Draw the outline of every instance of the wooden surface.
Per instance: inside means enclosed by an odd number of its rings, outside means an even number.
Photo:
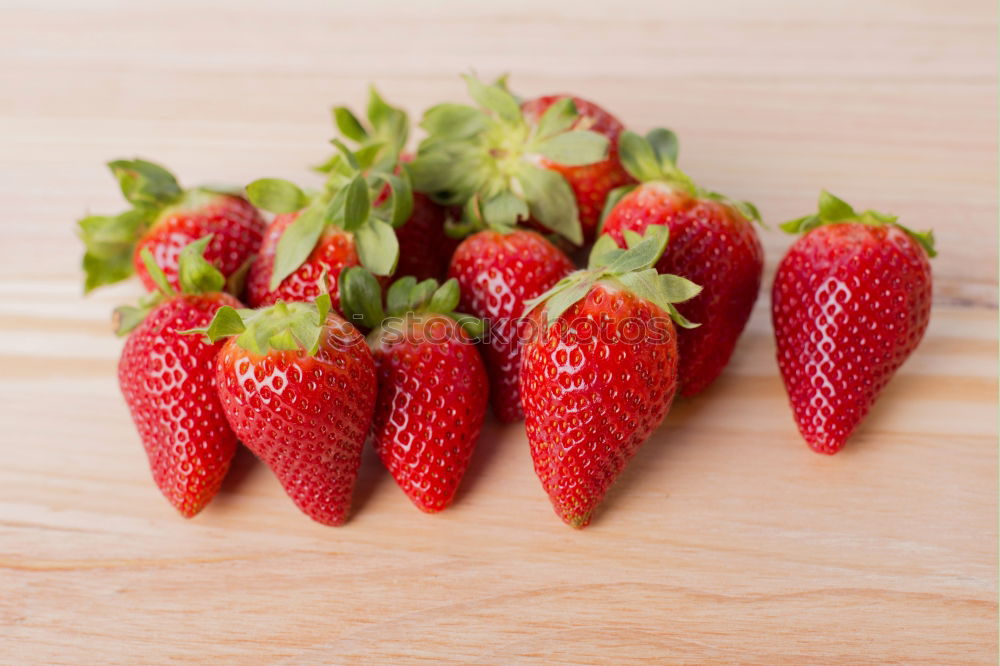
[[[803,3],[794,0],[691,2],[272,2],[1,2],[0,10],[0,663],[316,662],[613,663],[632,662],[995,663],[997,654],[997,10],[990,0]],[[682,165],[709,187],[754,201],[772,223],[812,210],[818,189],[825,186],[856,204],[896,212],[908,225],[937,231],[934,315],[926,338],[847,449],[832,459],[811,453],[796,434],[773,358],[765,292],[726,375],[704,396],[679,404],[633,462],[588,530],[576,533],[558,522],[533,475],[522,429],[489,424],[455,507],[436,517],[417,513],[370,454],[363,464],[352,521],[342,529],[321,528],[300,515],[267,470],[243,451],[221,495],[194,521],[179,519],[154,487],[114,378],[120,342],[108,333],[109,308],[137,293],[131,285],[81,299],[73,221],[85,211],[114,211],[121,202],[103,161],[138,154],[170,164],[185,182],[245,182],[260,176],[309,177],[304,166],[325,156],[331,103],[362,104],[368,80],[414,112],[437,100],[464,98],[457,73],[472,68],[488,77],[509,70],[522,94],[569,90],[602,102],[636,129],[668,124],[682,136]],[[790,240],[771,227],[764,233],[769,275]]]

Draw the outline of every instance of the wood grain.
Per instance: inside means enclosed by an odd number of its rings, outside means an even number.
[[[976,1],[657,3],[504,2],[198,2],[144,3],[5,0],[0,9],[0,456],[0,663],[322,662],[605,663],[995,663],[997,656],[997,24],[995,3]],[[264,175],[309,179],[305,166],[324,157],[332,102],[361,106],[369,80],[415,112],[434,101],[463,98],[456,73],[473,68],[487,77],[508,70],[524,95],[568,89],[603,102],[636,129],[669,124],[682,136],[682,164],[705,185],[756,202],[770,222],[811,210],[819,187],[827,187],[860,206],[892,210],[914,228],[935,227],[941,255],[934,261],[936,305],[928,335],[847,449],[831,459],[810,453],[797,435],[774,363],[765,292],[726,375],[702,397],[678,404],[626,472],[590,528],[576,533],[557,521],[533,475],[522,429],[489,423],[455,507],[436,517],[414,510],[369,451],[363,466],[352,521],[340,530],[314,525],[297,512],[268,471],[242,451],[220,497],[192,522],[178,518],[153,486],[113,375],[121,343],[108,333],[108,310],[138,293],[128,284],[82,300],[72,222],[84,212],[117,210],[118,196],[101,162],[138,153],[171,165],[186,182],[243,182]],[[769,275],[790,238],[764,231]]]

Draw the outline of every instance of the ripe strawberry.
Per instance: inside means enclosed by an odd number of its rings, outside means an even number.
[[[119,181],[123,194],[134,207],[116,217],[88,216],[79,221],[79,233],[86,247],[83,265],[86,274],[85,291],[120,281],[136,272],[148,290],[155,291],[157,286],[141,259],[142,249],[148,249],[174,289],[179,288],[178,259],[181,251],[186,245],[207,235],[213,237],[205,252],[205,258],[228,278],[238,272],[258,249],[265,224],[255,208],[241,197],[204,188],[182,190],[173,175],[156,164],[137,159],[112,161],[109,166]]]
[[[525,102],[521,108],[529,123],[537,124],[546,110],[560,100],[571,98],[579,115],[571,127],[577,130],[590,130],[607,137],[609,141],[608,155],[605,160],[582,166],[565,166],[543,158],[541,164],[562,174],[573,190],[579,210],[579,216],[585,241],[594,241],[604,205],[610,192],[635,181],[623,167],[618,156],[618,138],[624,128],[618,119],[599,106],[581,98],[564,94],[544,96]]]
[[[534,231],[520,230],[507,233],[487,229],[466,238],[454,252],[448,276],[456,279],[460,288],[462,310],[485,320],[489,328],[486,356],[490,379],[490,391],[494,412],[499,420],[507,422],[522,418],[519,382],[525,303],[543,293],[575,269],[568,257],[551,243]]]
[[[454,104],[442,104],[431,108],[425,113],[421,126],[430,134],[420,145],[417,157],[411,167],[415,189],[429,194],[440,204],[463,207],[464,222],[471,228],[509,228],[520,222],[534,222],[580,246],[584,241],[579,212],[593,210],[593,197],[607,186],[605,167],[596,165],[593,172],[572,171],[580,201],[564,175],[567,169],[605,163],[609,158],[609,136],[589,129],[589,120],[583,118],[572,97],[563,96],[542,111],[540,101],[523,110],[516,98],[507,91],[503,82],[485,85],[473,77],[466,77],[470,94],[480,108]],[[588,103],[587,112],[595,111]]]
[[[266,234],[258,257],[250,269],[247,300],[254,306],[272,305],[279,301],[299,301],[313,299],[319,292],[317,278],[325,272],[334,307],[339,311],[339,292],[337,285],[341,271],[348,266],[363,265],[378,276],[389,276],[395,271],[399,255],[399,247],[394,228],[407,220],[412,210],[413,199],[407,174],[394,175],[395,162],[386,171],[372,162],[376,156],[372,151],[353,153],[336,140],[340,152],[328,164],[328,179],[323,191],[309,197],[292,182],[276,179],[260,179],[247,186],[248,196],[255,205],[278,214]]]
[[[119,333],[131,332],[124,346],[118,368],[119,385],[146,450],[154,480],[164,495],[184,517],[193,517],[209,502],[219,489],[236,449],[237,441],[227,422],[216,393],[213,360],[221,344],[209,344],[180,332],[207,324],[221,306],[242,307],[236,299],[221,291],[225,281],[224,276],[201,256],[212,239],[207,236],[180,251],[178,265],[181,294],[175,291],[147,248],[140,251],[144,266],[160,291],[148,296],[141,308],[118,308]]]
[[[633,189],[616,192],[602,227],[602,233],[610,235],[621,247],[625,247],[624,230],[642,233],[650,225],[663,225],[669,228],[669,244],[656,266],[659,272],[681,275],[702,286],[704,291],[683,306],[686,317],[701,324],[697,329],[678,331],[680,394],[686,397],[696,395],[715,380],[727,364],[751,313],[759,291],[763,267],[763,251],[752,221],[760,218],[753,204],[732,201],[719,194],[701,189],[676,167],[676,137],[667,130],[654,130],[645,139],[627,131],[621,136],[621,156],[626,168],[642,183]]]
[[[296,506],[314,520],[327,525],[340,525],[346,520],[360,463],[363,444],[369,429],[376,396],[375,366],[372,357],[359,332],[332,311],[329,294],[323,292],[314,303],[280,303],[258,310],[220,309],[210,325],[202,330],[212,342],[230,336],[216,358],[215,370],[219,396],[228,421],[240,440],[271,468]]]
[[[451,254],[458,243],[443,232],[448,212],[423,193],[414,193],[412,212],[409,217],[397,230],[399,246],[399,259],[396,274],[401,276],[412,275],[419,280],[440,279],[445,275]],[[383,170],[392,170],[397,175],[401,175],[403,164],[411,162],[414,157],[403,152],[409,135],[409,122],[406,112],[385,102],[375,88],[371,86],[366,116],[367,123],[363,122],[347,107],[335,107],[332,113],[340,135],[358,145],[358,152],[371,151],[373,163]],[[336,162],[336,155],[316,169],[326,174]],[[390,193],[387,185],[375,200],[376,206],[381,204]]]
[[[349,268],[341,277],[342,301],[351,317],[373,331],[367,336],[377,367],[379,388],[372,428],[375,449],[399,486],[420,510],[434,513],[449,506],[469,464],[486,411],[488,395],[486,370],[470,334],[481,333],[482,321],[453,312],[459,301],[459,287],[454,279],[439,287],[434,279],[419,283],[412,277],[404,277],[390,287],[387,298],[388,312],[383,311],[381,289],[373,276],[361,268]]]
[[[324,229],[308,257],[294,272],[289,275],[273,290],[269,288],[274,266],[277,247],[286,230],[299,216],[297,212],[276,215],[266,233],[258,255],[250,268],[247,283],[247,300],[254,308],[272,305],[279,301],[302,302],[313,300],[320,294],[319,277],[325,272],[328,277],[328,288],[337,289],[340,273],[347,267],[360,265],[353,235],[333,226],[329,226]],[[334,308],[340,312],[339,292],[331,292]]]
[[[672,304],[696,295],[699,287],[679,276],[661,275],[652,268],[666,244],[667,232],[663,226],[651,225],[644,238],[627,231],[630,250],[620,250],[610,238],[601,238],[593,249],[588,270],[575,272],[528,305],[534,333],[524,348],[520,378],[527,433],[535,469],[560,519],[577,529],[588,525],[592,513],[629,460],[667,414],[676,389],[678,364],[675,330],[671,318],[685,326],[691,325],[678,314]]]
[[[868,412],[897,369],[918,345],[929,322],[932,295],[929,256],[934,257],[932,232],[916,233],[898,224],[896,217],[869,210],[857,214],[847,203],[824,191],[820,196],[818,213],[788,222],[782,228],[793,233],[808,232],[794,243],[778,267],[773,287],[772,312],[778,363],[800,432],[813,450],[830,455],[840,450]]]

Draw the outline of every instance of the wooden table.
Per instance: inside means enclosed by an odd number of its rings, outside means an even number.
[[[13,0],[0,8],[0,503],[0,663],[305,662],[511,662],[995,663],[997,653],[997,27],[995,3],[987,0],[805,3],[792,0],[689,2],[307,2],[32,2]],[[711,188],[755,201],[771,223],[810,211],[822,186],[859,205],[897,212],[908,225],[937,231],[934,315],[926,338],[847,449],[833,458],[810,453],[796,432],[774,362],[766,292],[724,378],[700,398],[678,404],[626,472],[590,528],[577,533],[558,522],[533,475],[522,428],[488,424],[456,506],[439,516],[419,515],[370,454],[363,463],[354,518],[342,529],[321,528],[298,513],[267,469],[242,452],[221,494],[201,516],[185,522],[160,497],[116,386],[119,341],[109,334],[108,310],[138,294],[133,284],[81,299],[74,221],[86,211],[114,211],[122,204],[103,161],[138,154],[170,164],[186,182],[245,182],[263,175],[309,180],[305,166],[326,155],[331,103],[362,105],[369,80],[414,112],[437,100],[465,98],[457,73],[472,68],[489,77],[510,70],[514,87],[525,94],[570,90],[602,102],[637,129],[669,124],[682,136],[682,166]],[[770,274],[790,240],[772,226],[764,234]]]

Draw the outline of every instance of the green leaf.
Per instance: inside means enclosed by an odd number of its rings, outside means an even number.
[[[795,234],[812,229],[820,225],[821,220],[818,214],[811,214],[791,220],[781,224],[780,227],[783,231]]]
[[[133,330],[144,321],[150,310],[146,308],[127,305],[117,307],[114,311],[115,331],[116,335],[121,336],[125,335]]]
[[[389,315],[396,316],[400,316],[407,312],[409,304],[411,291],[415,288],[417,281],[415,277],[411,276],[404,276],[393,283],[389,288],[386,297],[386,309]]]
[[[273,291],[278,288],[282,281],[297,270],[309,256],[315,247],[326,225],[324,211],[317,206],[310,206],[297,217],[285,230],[278,242],[275,253],[275,259],[269,289]]]
[[[608,138],[595,132],[583,130],[565,132],[556,135],[539,143],[536,147],[538,153],[555,163],[567,166],[580,166],[602,161],[607,158],[609,143]]]
[[[510,228],[515,226],[518,221],[525,219],[529,216],[529,209],[525,201],[508,191],[499,194],[484,203],[482,207],[482,215],[487,224],[495,228]]]
[[[856,213],[852,207],[844,201],[823,189],[819,198],[819,215],[823,221],[837,221],[855,217]]]
[[[354,153],[342,142],[338,139],[334,138],[330,142],[340,153],[346,162],[353,171],[360,171],[360,165]]]
[[[615,241],[610,235],[602,234],[597,239],[591,250],[588,261],[588,269],[591,270],[604,267],[608,265],[625,252]]]
[[[348,184],[344,207],[343,228],[348,231],[352,231],[358,228],[368,219],[371,211],[368,187],[364,177],[359,174]]]
[[[631,247],[623,253],[615,258],[613,262],[604,269],[607,274],[619,275],[633,271],[643,270],[653,267],[659,259],[665,249],[669,236],[669,228],[665,225],[654,225],[647,227],[641,242]]]
[[[133,205],[159,207],[171,202],[180,196],[182,191],[175,177],[162,166],[140,159],[133,160],[117,160],[110,162],[108,166],[118,181],[124,197]]]
[[[407,142],[409,124],[407,114],[401,109],[390,105],[380,96],[375,87],[371,86],[369,92],[369,101],[367,109],[367,116],[377,136],[387,144],[393,147],[395,154],[401,151]]]
[[[475,100],[478,105],[495,113],[502,120],[510,124],[523,123],[520,106],[515,98],[502,87],[495,85],[486,85],[471,75],[463,75],[468,87],[469,94]]]
[[[571,307],[586,296],[594,284],[593,280],[580,280],[572,283],[568,287],[557,292],[546,301],[546,325],[550,326],[554,323]]]
[[[147,211],[142,209],[132,209],[114,217],[104,216],[88,216],[78,221],[78,234],[85,246],[86,250],[82,263],[86,275],[85,282],[85,293],[97,287],[121,281],[134,273],[133,257],[135,245],[148,225]]]
[[[242,334],[246,329],[243,318],[238,311],[229,306],[222,306],[215,314],[209,325],[206,329],[194,329],[184,333],[202,333],[213,343],[223,338]]]
[[[427,307],[427,311],[445,314],[447,314],[455,310],[459,303],[460,299],[460,288],[456,278],[450,278],[434,292]]]
[[[626,130],[619,136],[619,157],[623,166],[629,174],[641,182],[660,180],[664,178],[660,163],[652,147],[648,141],[636,133]]]
[[[382,307],[382,291],[375,277],[368,271],[362,267],[354,266],[346,268],[341,272],[339,280],[340,303],[346,318],[356,325],[360,324],[371,330],[377,327],[386,317]]]
[[[247,197],[254,206],[277,214],[294,212],[303,208],[308,204],[309,198],[298,186],[287,180],[272,178],[262,178],[254,181],[246,186]]]
[[[679,145],[677,137],[673,131],[663,128],[656,128],[647,133],[646,138],[656,157],[659,164],[663,164],[667,162],[674,164],[678,161]]]
[[[457,141],[468,140],[485,131],[489,125],[489,119],[482,111],[468,105],[450,104],[446,103],[433,106],[425,112],[420,125],[429,134],[439,138]]]
[[[745,219],[763,224],[763,222],[759,211],[755,205],[748,201],[735,201],[731,203],[736,209]]]
[[[317,325],[321,327],[325,325],[326,319],[332,308],[332,299],[328,287],[329,274],[327,269],[324,267],[317,282],[319,292],[314,301],[317,311],[318,316],[316,321]]]
[[[576,245],[584,243],[575,196],[569,185],[561,175],[555,171],[536,167],[528,164],[521,164],[518,175],[518,180],[527,200],[532,216],[546,228],[561,235]]]
[[[687,279],[673,274],[663,274],[658,276],[659,286],[660,291],[668,302],[673,303],[683,302],[695,297],[702,291],[702,287]]]
[[[668,312],[676,324],[686,329],[694,329],[700,327],[701,323],[695,323],[691,322],[681,314],[673,304],[670,304],[667,309]]]
[[[427,279],[418,283],[411,289],[407,306],[408,311],[415,311],[424,309],[433,296],[438,286],[436,280],[432,279]]]
[[[143,248],[140,253],[140,257],[149,275],[159,290],[159,291],[168,296],[175,293],[173,289],[161,268],[157,265],[153,256],[148,248]]]
[[[196,294],[218,292],[222,290],[226,282],[225,278],[219,270],[204,258],[204,251],[214,235],[210,234],[185,246],[179,254],[178,265],[179,282],[183,293]]]
[[[467,314],[451,312],[446,314],[458,323],[472,340],[476,340],[483,337],[485,331],[485,322],[481,319]]]
[[[364,142],[368,137],[368,133],[354,114],[347,107],[334,107],[332,111],[335,123],[340,133],[345,137],[353,141],[360,143]]]
[[[570,129],[579,116],[574,100],[570,97],[564,97],[552,103],[540,117],[537,125],[536,134],[541,139],[550,137]]]
[[[895,224],[912,238],[923,248],[930,258],[936,257],[937,253],[935,247],[935,238],[932,230],[922,232],[918,232],[897,223]]]
[[[357,228],[354,232],[357,249],[361,264],[377,275],[391,275],[395,270],[399,256],[399,245],[394,229],[387,223],[376,218],[369,218],[368,222]]]
[[[400,177],[392,174],[380,173],[374,175],[373,180],[377,183],[381,182],[388,186],[388,196],[378,207],[379,216],[396,229],[406,223],[412,214],[413,208],[413,197],[408,170],[404,168]]]

